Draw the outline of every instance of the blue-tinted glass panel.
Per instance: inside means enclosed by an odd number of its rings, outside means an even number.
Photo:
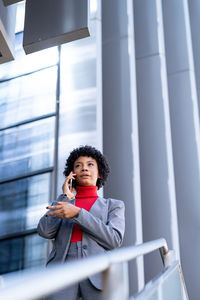
[[[1,180],[21,175],[24,175],[30,172],[53,166],[54,138],[54,133],[55,117],[45,119],[30,123],[16,127],[1,131],[0,134],[0,180]]]
[[[90,44],[84,47],[75,47],[76,43],[72,45],[66,45],[62,46],[61,66],[62,76],[62,81],[65,77],[65,85],[62,89],[70,91],[75,91],[79,92],[87,89],[96,88],[96,65],[95,48]]]
[[[60,112],[60,135],[76,134],[78,132],[90,132],[96,130],[97,126],[97,117],[96,119],[97,111],[97,82],[96,78],[97,70],[97,54],[95,34],[96,24],[91,22],[93,26],[92,34],[89,38],[76,41],[66,44],[61,47],[61,89]],[[92,9],[95,10],[95,4]]]
[[[45,265],[47,250],[48,245],[48,241],[41,238],[37,234],[29,236],[18,238],[14,238],[10,240],[0,241],[0,274],[3,274],[27,268]]]
[[[133,299],[138,300],[163,300],[167,299],[182,300],[189,300],[185,284],[184,279],[180,265],[176,262],[172,265],[172,266],[166,269],[162,273],[158,274],[155,278],[146,284],[143,290],[142,290],[137,294],[134,295]]]
[[[37,52],[33,53],[34,54],[25,55],[25,53],[22,47],[23,39],[23,33],[18,33],[17,35],[16,33],[15,52],[15,60],[1,65],[0,80],[2,80],[15,77],[24,74],[32,72],[46,67],[54,65],[58,63],[58,51],[57,47],[54,47]]]
[[[2,236],[30,229],[36,228],[40,218],[46,211],[45,207],[46,207],[49,201],[50,195],[50,191],[51,173],[46,173],[6,183],[0,184],[0,235]]]
[[[24,240],[23,238],[17,239],[15,239],[3,241],[0,242],[0,273],[3,274],[9,272],[17,271],[18,270],[23,268],[23,262],[22,260],[23,256]]]
[[[18,78],[0,83],[0,93],[1,97],[0,106],[0,128],[2,128],[28,119],[55,112],[56,87],[57,75],[57,65],[56,67],[48,68],[38,72],[25,76],[18,77]]]
[[[70,68],[72,78],[73,88],[73,89],[78,90],[90,88],[96,86],[96,59],[94,59],[88,58],[88,60],[80,62],[80,61],[71,65],[71,70]]]
[[[39,237],[40,236],[36,234],[36,235],[27,236],[26,239],[25,247],[24,260],[24,268],[32,268],[38,266],[43,267],[41,266],[45,266],[48,253],[49,253],[49,241],[43,238]]]
[[[62,125],[60,129],[60,134],[65,136],[67,132],[71,134],[79,132],[85,132],[89,131],[96,130],[96,107],[93,96],[93,93],[88,93],[85,99],[82,94],[82,100],[81,98],[77,99],[78,98],[73,97],[73,101],[69,100],[68,103],[68,108],[66,108],[66,114],[61,116],[60,121]],[[73,102],[78,105],[76,106],[75,106],[71,103]]]
[[[88,144],[92,145],[100,149],[102,141],[102,93],[102,77],[101,70],[102,66],[101,61],[101,24],[96,16],[100,16],[100,10],[97,1],[91,4],[91,13],[89,21],[90,25],[90,37],[65,44],[61,46],[61,61],[60,65],[61,69],[60,83],[61,89],[60,103],[59,134],[59,152],[57,189],[60,190],[64,180],[62,173],[66,158],[70,151],[81,145]]]

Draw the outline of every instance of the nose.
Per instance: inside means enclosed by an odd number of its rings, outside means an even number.
[[[88,170],[87,166],[83,166],[82,169],[82,171],[87,171]]]

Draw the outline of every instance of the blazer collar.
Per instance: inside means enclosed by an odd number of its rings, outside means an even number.
[[[100,212],[104,207],[107,201],[106,199],[102,197],[98,197],[92,206],[89,211],[90,212],[93,214],[95,214],[95,210],[96,211]],[[70,204],[71,202],[74,206],[75,204],[75,200],[77,199],[73,198],[74,199],[70,200]]]

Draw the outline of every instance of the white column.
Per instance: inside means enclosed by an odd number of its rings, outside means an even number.
[[[188,290],[190,299],[199,299],[200,289],[199,285],[200,263],[196,250],[200,248],[200,239],[199,235],[200,219],[200,203],[199,199],[200,195],[200,143],[199,120],[196,86],[194,72],[194,68],[192,47],[188,6],[187,0],[166,1],[163,4],[166,52],[169,90],[170,107],[172,131],[173,150],[175,171],[176,192],[178,215],[180,237],[181,257],[183,272]]]
[[[139,134],[140,146],[141,182],[143,229],[144,241],[153,240],[162,237],[166,239],[169,247],[176,250],[177,257],[179,257],[179,248],[177,219],[174,176],[171,139],[170,117],[169,112],[166,65],[163,32],[163,27],[162,8],[160,0],[149,1],[145,0],[134,0],[136,58],[136,67],[138,99]],[[158,253],[154,253],[145,257],[145,276],[146,280],[150,279],[160,271],[162,267]]]
[[[108,184],[105,188],[105,196],[123,200],[126,207],[126,229],[124,245],[132,245],[142,242],[142,227],[141,210],[140,187],[139,155],[138,136],[137,104],[136,97],[135,70],[135,58],[133,28],[133,14],[132,1],[111,0],[102,2],[102,16],[103,66],[103,149],[111,165],[111,173]],[[129,274],[130,272],[130,292],[137,291],[143,286],[143,260],[140,258],[135,261],[130,263]]]
[[[194,65],[196,84],[198,98],[198,102],[199,112],[200,110],[200,37],[199,33],[200,23],[200,1],[198,0],[191,0],[193,1],[188,1],[190,17],[191,33],[192,37],[193,55],[194,61]]]

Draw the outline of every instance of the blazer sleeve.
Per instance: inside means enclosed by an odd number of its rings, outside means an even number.
[[[55,238],[56,235],[58,231],[62,221],[60,218],[55,218],[52,216],[45,217],[48,212],[39,220],[39,222],[37,228],[37,230],[38,234],[44,238],[51,239]],[[57,201],[64,201],[67,197],[62,194],[57,198],[56,202]],[[50,205],[58,205],[56,204],[58,203],[54,202]],[[50,210],[49,211],[50,213]]]
[[[119,247],[122,243],[125,230],[125,215],[124,217],[125,208],[124,204],[121,200],[108,199],[109,203],[107,223],[106,224],[100,219],[84,209],[81,209],[80,213],[76,217],[72,218],[73,222],[79,225],[83,230],[85,232],[94,240],[105,248],[110,250]]]

